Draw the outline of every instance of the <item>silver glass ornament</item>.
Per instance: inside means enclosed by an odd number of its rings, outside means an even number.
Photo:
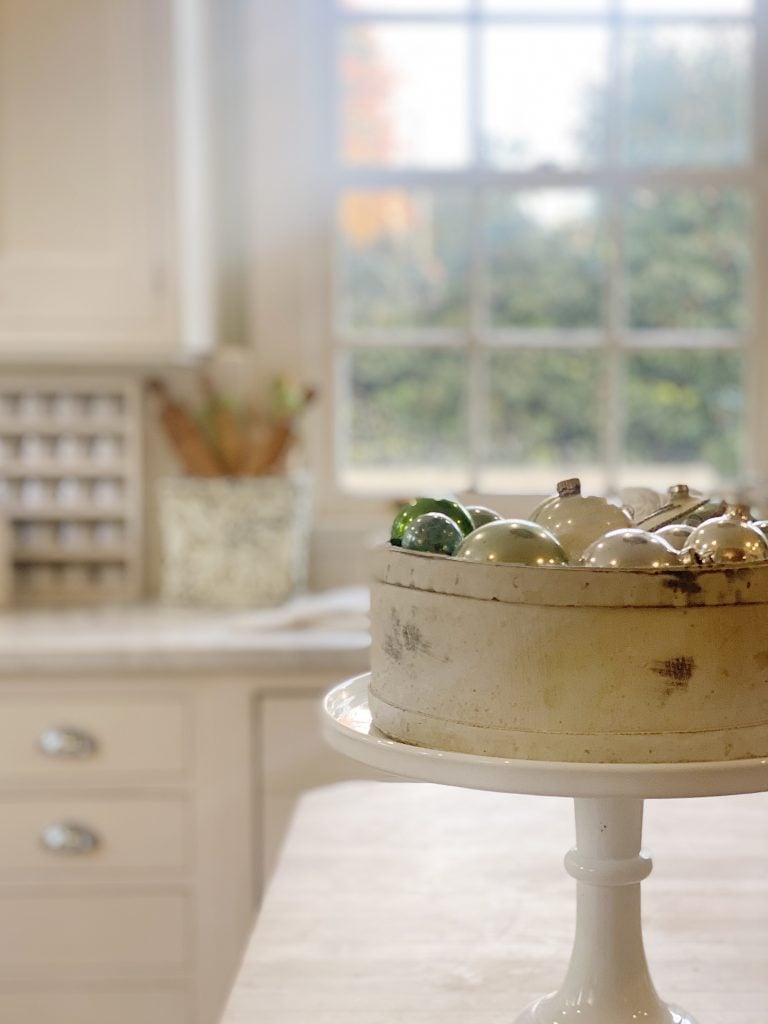
[[[484,506],[474,505],[467,505],[465,508],[469,515],[473,523],[475,529],[490,522],[502,520],[504,517],[499,513],[491,509]]]
[[[631,517],[627,511],[612,504],[604,498],[595,496],[582,496],[579,478],[573,478],[557,483],[558,496],[539,506],[531,515],[531,520],[545,527],[556,537],[566,552],[569,561],[575,562],[590,542],[609,531],[632,525]]]
[[[653,513],[637,521],[636,525],[646,531],[656,531],[663,526],[672,523],[682,521],[697,509],[706,504],[707,499],[699,494],[692,493],[687,484],[677,484],[668,488],[665,503]]]
[[[743,517],[739,508],[728,511],[723,515],[709,520],[695,528],[689,540],[689,546],[695,553],[701,564],[723,564],[744,562],[761,561],[768,559],[768,540],[761,530]]]
[[[638,521],[655,512],[665,503],[657,491],[645,487],[627,487],[620,490],[618,496],[622,506],[627,510],[634,522]]]
[[[681,551],[687,546],[690,536],[693,531],[694,527],[683,523],[676,523],[672,524],[668,524],[655,531],[656,536],[661,537],[677,551]]]
[[[727,505],[725,501],[718,499],[710,499],[703,504],[699,506],[696,510],[686,515],[682,520],[682,522],[695,528],[708,520],[719,517],[725,513],[727,509]]]
[[[480,527],[464,539],[456,552],[456,557],[471,561],[525,565],[563,565],[568,563],[567,555],[557,539],[545,528],[528,520],[508,519],[488,523]]]
[[[654,569],[680,566],[681,562],[678,552],[664,539],[653,533],[635,528],[611,531],[590,544],[583,553],[579,563],[591,568],[631,568]]]

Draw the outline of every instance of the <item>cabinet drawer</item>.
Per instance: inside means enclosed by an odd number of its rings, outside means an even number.
[[[20,1024],[189,1024],[192,1018],[187,1008],[188,1000],[182,991],[127,991],[123,989],[104,991],[91,989],[87,992],[57,991],[35,992],[0,992],[0,1020]]]
[[[47,877],[63,878],[76,877],[81,871],[98,873],[102,869],[179,869],[185,864],[190,844],[187,819],[188,809],[184,800],[140,800],[95,798],[79,799],[40,799],[32,797],[24,800],[0,800],[0,810],[3,826],[0,832],[0,871],[43,871]]]
[[[104,778],[127,776],[132,778],[177,777],[188,769],[186,706],[174,698],[134,699],[120,696],[81,699],[61,697],[27,699],[4,697],[0,722],[0,779],[30,778],[66,784],[93,776]]]
[[[0,977],[10,977],[40,972],[49,978],[104,973],[119,977],[140,977],[159,972],[180,972],[186,964],[189,926],[187,899],[183,893],[154,893],[126,891],[109,895],[78,887],[77,889],[40,891],[19,895],[18,890],[0,897]]]

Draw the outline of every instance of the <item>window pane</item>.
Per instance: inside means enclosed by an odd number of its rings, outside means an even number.
[[[564,28],[494,25],[483,31],[485,70],[482,95],[482,130],[484,158],[495,165],[506,168],[528,168],[552,165],[569,167],[600,163],[605,149],[605,82],[607,62],[607,31],[601,28],[574,26]]]
[[[637,29],[627,32],[623,56],[626,81],[626,104],[624,116],[624,150],[630,163],[666,165],[731,164],[747,161],[750,147],[750,53],[751,33],[744,28],[722,27],[669,26]]]
[[[628,204],[625,213],[625,239],[627,266],[628,315],[630,326],[637,328],[743,328],[747,319],[747,288],[750,258],[748,203],[744,195],[736,190],[707,189],[660,192],[639,191]]]
[[[337,0],[339,7],[351,10],[384,12],[389,14],[400,13],[408,14],[417,13],[436,13],[462,11],[466,10],[468,0]]]
[[[341,425],[345,441],[341,470],[343,481],[352,488],[365,487],[375,490],[390,488],[405,494],[412,489],[421,493],[432,487],[459,487],[466,483],[466,418],[465,413],[466,361],[462,352],[399,348],[393,349],[379,348],[348,353],[346,371],[348,386],[347,421]]]
[[[753,0],[623,0],[625,12],[636,14],[659,14],[673,16],[677,15],[698,14],[737,15],[751,14],[753,7]]]
[[[337,307],[345,327],[447,327],[459,325],[466,320],[467,294],[468,236],[469,226],[467,201],[457,194],[394,190],[350,192],[344,197],[339,208],[339,291]]]
[[[348,28],[341,36],[340,76],[341,94],[341,158],[349,164],[451,167],[465,163],[468,157],[467,106],[467,50],[466,29],[458,25],[396,25],[370,23]]]
[[[517,13],[521,12],[529,14],[544,13],[600,13],[606,10],[608,0],[481,0],[481,5],[486,12],[507,13]]]
[[[742,468],[741,433],[743,428],[742,365],[740,353],[730,352],[677,350],[636,353],[627,356],[627,385],[626,459],[629,463],[668,466],[678,483],[699,478],[708,472],[712,482],[718,478],[734,480]]]
[[[491,323],[496,326],[575,328],[600,325],[603,287],[601,227],[596,196],[586,191],[547,190],[503,195],[497,193],[489,199],[486,244],[489,268],[489,302]]]
[[[505,484],[505,471],[512,471],[507,481],[513,488],[535,492],[538,484],[547,494],[562,475],[593,475],[599,456],[600,380],[600,354],[595,351],[539,351],[516,349],[490,352],[487,360],[489,392],[488,415],[488,445],[485,469],[488,483],[493,482],[499,490],[510,490]],[[531,467],[525,484],[520,479],[519,467]]]

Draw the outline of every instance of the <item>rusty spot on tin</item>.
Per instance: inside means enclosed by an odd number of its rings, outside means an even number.
[[[749,567],[743,566],[727,566],[723,568],[724,575],[729,579],[737,579],[737,580],[749,575],[751,571]]]
[[[664,586],[676,592],[692,595],[701,593],[702,588],[695,578],[694,574],[687,570],[673,571],[665,574],[666,578],[662,581]]]
[[[652,670],[670,682],[667,690],[668,694],[680,690],[684,690],[688,687],[694,668],[694,658],[687,656],[678,656],[653,664]]]

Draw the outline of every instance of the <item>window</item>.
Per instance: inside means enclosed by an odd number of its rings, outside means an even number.
[[[334,9],[335,223],[332,329],[338,381],[337,470],[341,487],[351,493],[379,494],[448,489],[481,493],[548,493],[560,477],[578,475],[590,491],[607,492],[629,485],[663,486],[683,480],[706,489],[743,483],[754,470],[760,389],[749,384],[764,372],[760,342],[765,338],[766,202],[760,183],[768,173],[768,132],[758,84],[764,80],[768,3],[737,0],[341,0]]]

